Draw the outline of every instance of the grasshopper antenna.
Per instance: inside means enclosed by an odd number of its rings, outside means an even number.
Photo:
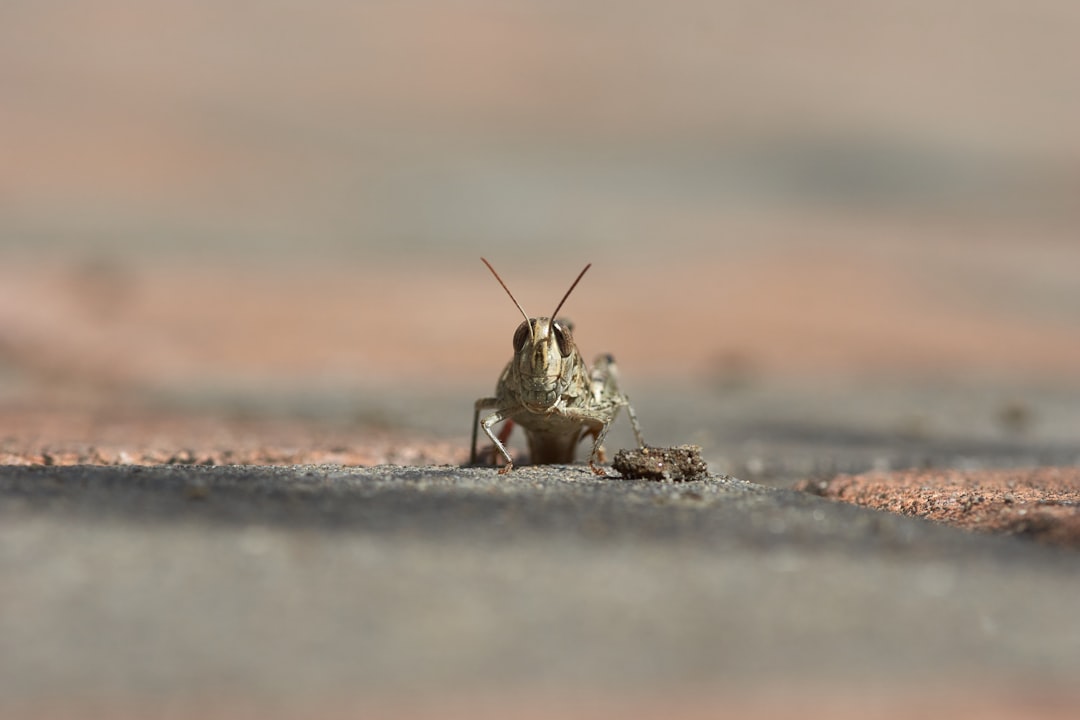
[[[552,330],[555,319],[559,311],[586,272],[590,269],[592,263],[588,263],[585,267],[579,274],[565,294],[554,311],[551,315],[549,321],[549,334]]]
[[[485,258],[481,257],[482,262],[484,263],[514,303],[525,319],[526,324],[529,328],[530,335],[530,339],[536,341],[533,337],[532,325],[526,312],[521,305],[512,294],[509,289],[493,267]]]

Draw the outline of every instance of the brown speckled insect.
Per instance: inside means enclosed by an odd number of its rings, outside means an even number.
[[[591,264],[581,271],[550,317],[530,318],[488,261],[481,258],[525,318],[515,331],[513,338],[514,355],[500,376],[494,397],[479,398],[475,403],[470,464],[477,464],[477,427],[482,427],[506,462],[499,473],[509,472],[514,464],[504,444],[515,422],[525,430],[528,440],[530,461],[534,464],[554,464],[573,463],[576,446],[585,436],[592,436],[593,444],[589,459],[590,468],[599,476],[607,473],[595,463],[603,460],[602,443],[620,408],[626,407],[639,448],[645,446],[636,416],[626,395],[619,390],[614,358],[606,353],[595,359],[591,373],[573,340],[571,323],[556,315]],[[497,437],[492,427],[502,421],[508,421]],[[496,410],[479,422],[480,412],[486,409]]]

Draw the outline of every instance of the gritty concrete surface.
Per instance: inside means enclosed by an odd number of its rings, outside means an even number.
[[[678,484],[596,478],[583,466],[522,468],[509,475],[448,466],[351,468],[327,465],[279,467],[5,467],[0,472],[0,710],[69,716],[79,709],[114,717],[201,713],[222,717],[263,710],[308,716],[364,706],[391,716],[438,716],[433,708],[457,707],[465,717],[473,702],[511,708],[523,697],[531,709],[593,699],[597,712],[630,715],[676,698],[699,711],[718,703],[755,713],[798,706],[801,716],[820,717],[807,699],[827,695],[823,710],[867,694],[870,703],[891,707],[896,693],[976,709],[990,696],[1048,718],[1058,716],[1080,670],[1080,629],[1073,600],[1080,592],[1080,555],[1012,539],[980,536],[918,520],[723,477]]]

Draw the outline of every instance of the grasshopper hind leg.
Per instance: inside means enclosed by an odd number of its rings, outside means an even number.
[[[617,415],[619,409],[625,407],[630,420],[635,439],[639,448],[645,447],[641,429],[629,399],[619,388],[617,368],[612,354],[602,354],[595,359],[590,375],[590,387],[594,404],[603,410],[607,420],[601,426],[589,433],[593,435],[594,441],[589,460],[590,467],[596,474],[607,474],[595,465],[597,461],[603,462],[604,453],[602,443]]]
[[[610,354],[602,354],[595,359],[590,376],[590,381],[594,402],[601,406],[612,406],[611,419],[613,423],[619,407],[625,407],[630,420],[635,439],[640,449],[646,446],[645,444],[637,417],[627,395],[620,390],[618,383],[618,372],[614,357]],[[605,428],[602,434],[607,434]]]

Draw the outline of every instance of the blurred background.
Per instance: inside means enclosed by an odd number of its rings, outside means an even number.
[[[614,352],[650,442],[700,442],[718,470],[763,471],[768,444],[814,448],[826,437],[869,449],[945,439],[953,457],[1000,441],[1036,460],[1077,447],[1080,390],[1080,5],[1064,0],[917,0],[905,3],[684,1],[611,5],[593,0],[213,2],[159,3],[101,0],[91,3],[7,2],[0,9],[0,399],[10,407],[128,402],[150,407],[302,415],[466,438],[473,398],[490,393],[509,352],[518,313],[478,260],[487,256],[531,315],[547,315],[585,262],[595,264],[564,308],[586,357]]]

